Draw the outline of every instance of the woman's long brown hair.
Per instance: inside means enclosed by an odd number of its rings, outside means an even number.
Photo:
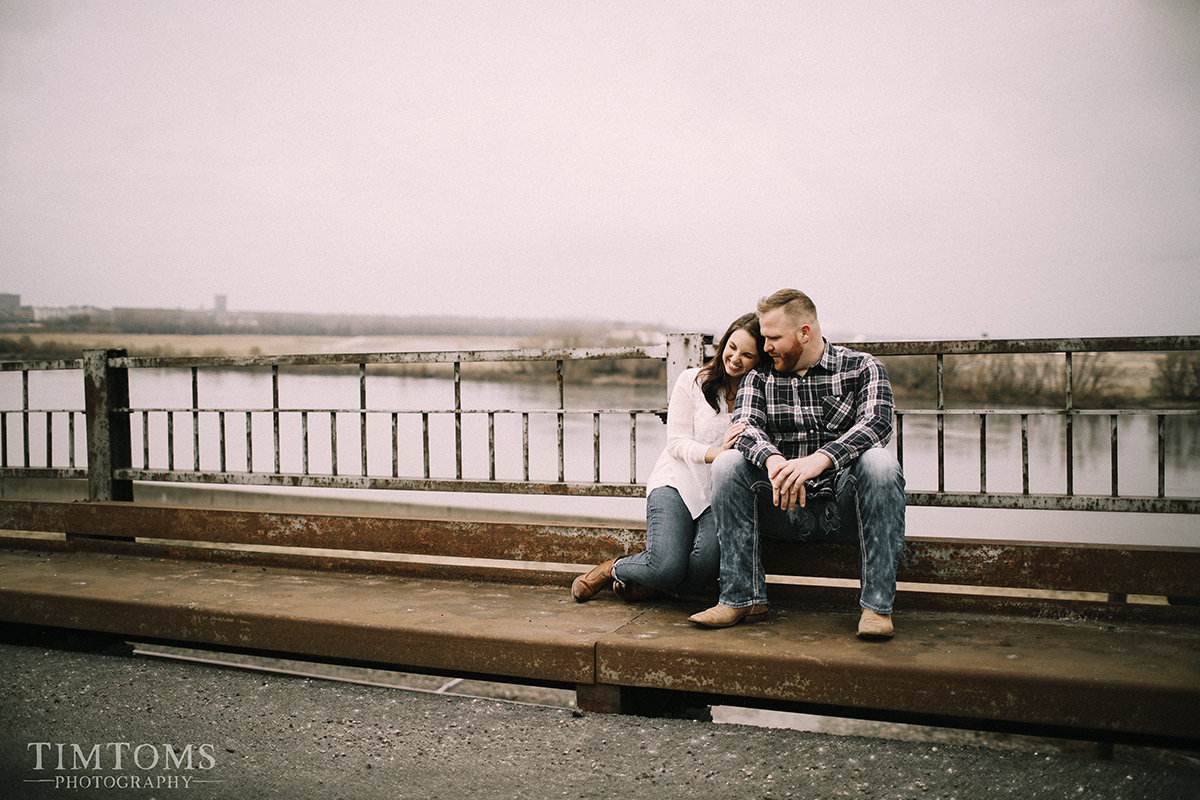
[[[754,338],[756,343],[760,362],[765,359],[764,340],[760,332],[758,317],[756,313],[750,313],[740,317],[732,323],[718,344],[715,356],[704,365],[697,376],[697,380],[707,401],[715,410],[720,411],[726,390],[728,375],[724,367],[722,355],[730,337],[738,330],[744,330]]]

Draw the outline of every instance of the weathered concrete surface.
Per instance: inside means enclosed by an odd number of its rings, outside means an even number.
[[[579,714],[570,710],[226,670],[198,664],[139,659],[95,636],[38,641],[10,637],[0,643],[0,794],[16,798],[293,798],[610,798],[614,797],[811,798],[1115,798],[1191,799],[1200,795],[1200,772],[1191,766],[1094,760],[1070,755],[1006,751],[941,743],[902,742],[684,720]],[[99,779],[101,788],[64,789],[69,777]],[[76,744],[89,767],[72,769]],[[122,771],[114,769],[116,752],[123,753]],[[63,744],[63,770],[58,769],[58,744]],[[183,756],[189,744],[192,770]],[[43,769],[34,769],[40,749]]]
[[[686,617],[703,606],[687,600],[627,605],[610,593],[587,604],[575,603],[564,586],[535,586],[319,570],[298,570],[81,552],[0,551],[0,620],[105,632],[122,636],[337,659],[561,684],[664,688],[701,693],[1001,721],[1200,741],[1200,634],[1195,626],[1113,625],[915,610],[904,612],[903,635],[883,645],[854,638],[857,615],[776,603],[766,624],[699,633]],[[580,705],[597,710],[605,702],[584,692]]]

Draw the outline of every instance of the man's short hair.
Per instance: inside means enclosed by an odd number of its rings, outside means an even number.
[[[786,316],[792,321],[798,324],[817,321],[817,311],[814,303],[805,293],[794,289],[782,289],[758,301],[757,308],[759,316],[778,308],[784,308]]]

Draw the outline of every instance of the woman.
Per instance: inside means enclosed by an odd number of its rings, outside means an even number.
[[[745,426],[730,424],[730,414],[741,379],[765,357],[757,316],[752,313],[738,318],[729,328],[717,347],[717,355],[702,367],[685,370],[677,380],[670,397],[667,418],[668,443],[647,483],[647,539],[645,552],[602,563],[574,581],[571,594],[582,603],[610,585],[626,602],[650,598],[661,592],[673,595],[717,581],[719,554],[716,526],[710,506],[710,464],[721,451],[731,448]]]

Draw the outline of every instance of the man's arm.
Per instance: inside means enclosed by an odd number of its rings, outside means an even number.
[[[848,465],[869,448],[876,446],[885,446],[890,439],[894,424],[894,401],[889,379],[881,362],[874,357],[867,357],[863,359],[856,401],[855,423],[835,440],[821,447],[818,452],[828,457],[833,467],[840,470]]]
[[[736,396],[734,409],[731,416],[731,422],[744,424],[745,428],[735,443],[735,447],[752,463],[762,467],[770,455],[780,453],[767,431],[767,413],[765,377],[760,370],[752,370],[742,381]]]

